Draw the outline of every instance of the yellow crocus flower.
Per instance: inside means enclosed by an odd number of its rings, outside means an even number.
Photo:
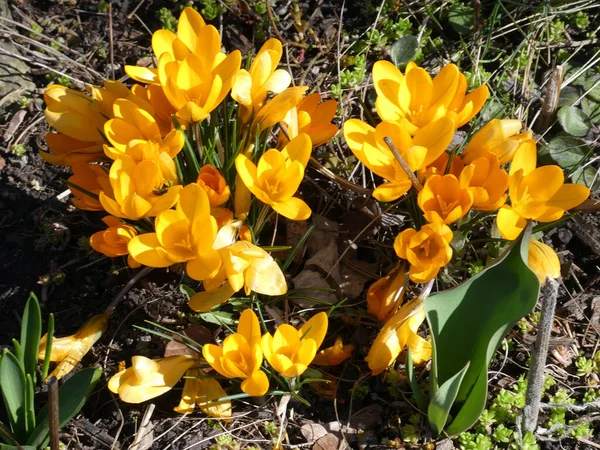
[[[417,175],[420,182],[423,183],[432,175],[436,174],[440,175],[444,175],[450,159],[450,154],[447,152],[443,152],[434,162],[419,170]],[[465,166],[460,155],[453,155],[448,173],[453,175],[459,178]]]
[[[102,131],[107,118],[100,110],[97,103],[89,96],[85,94],[65,87],[60,85],[52,85],[47,87],[44,95],[44,99],[47,106],[44,112],[46,119],[51,126],[61,133],[80,141],[89,142],[103,142]]]
[[[517,150],[524,146],[535,148],[535,142],[532,131],[528,131],[518,134],[522,127],[522,123],[518,120],[510,119],[493,119],[473,136],[461,154],[464,162],[469,164],[478,158],[483,157],[490,153],[495,154],[498,158],[500,165],[508,164],[513,158]]]
[[[73,174],[67,181],[70,189],[74,197],[71,200],[76,207],[83,210],[94,211],[102,211],[103,207],[97,198],[92,197],[88,193],[99,195],[100,191],[109,184],[108,169],[102,165],[85,163],[77,163],[72,166]],[[86,192],[79,189],[84,189]]]
[[[423,69],[418,67],[413,61],[407,65],[405,76],[393,63],[386,61],[377,61],[373,67],[373,81],[377,93],[376,108],[381,120],[397,122],[413,136],[421,128],[443,117],[447,116],[454,119],[457,128],[467,123],[481,110],[489,94],[488,88],[483,85],[466,95],[466,78],[454,64],[448,64],[433,78]]]
[[[541,284],[545,283],[547,278],[559,279],[561,275],[560,261],[555,251],[549,246],[540,241],[531,238],[528,253],[528,265],[536,274]]]
[[[179,121],[196,123],[205,119],[222,101],[230,90],[235,74],[239,71],[241,60],[241,53],[237,50],[228,55],[221,51],[221,38],[215,27],[206,24],[200,14],[191,7],[186,7],[179,17],[177,35],[165,29],[156,31],[152,38],[152,47],[158,62],[158,69],[133,66],[125,66],[126,73],[135,80],[144,83],[161,85],[168,100],[177,110]]]
[[[500,233],[504,239],[513,240],[517,238],[530,219],[540,222],[552,222],[561,218],[566,210],[576,207],[588,198],[590,191],[587,187],[577,184],[564,184],[564,172],[559,166],[551,165],[536,168],[537,155],[535,146],[521,146],[516,152],[510,168],[509,194],[511,205],[505,204],[499,211],[497,217],[497,225]]]
[[[418,202],[419,206],[423,212],[426,220],[433,223],[440,223],[449,224],[454,222],[461,218],[468,213],[473,204],[473,195],[469,189],[461,186],[460,181],[453,175],[449,174],[441,176],[436,174],[428,178],[423,188],[418,195]]]
[[[301,134],[290,142],[282,151],[271,149],[264,153],[256,166],[245,154],[238,155],[235,161],[237,172],[244,185],[262,202],[269,205],[278,213],[292,220],[305,220],[311,215],[311,210],[305,202],[298,198],[293,196],[297,190],[304,176],[304,171],[310,157],[312,147],[310,139],[307,135]]]
[[[422,299],[418,298],[407,303],[390,318],[384,325],[373,343],[365,360],[375,377],[392,365],[403,350],[410,346],[413,363],[417,364],[427,360],[431,357],[431,345],[417,334],[417,330],[425,318],[425,313]]]
[[[161,136],[165,136],[174,128],[174,124],[172,120],[172,115],[176,114],[177,110],[171,104],[165,94],[161,85],[152,85],[144,86],[136,84],[131,87],[131,95],[127,98],[134,102],[149,113],[153,117],[160,129]]]
[[[197,123],[203,121],[223,100],[231,89],[233,77],[240,67],[241,59],[241,53],[237,50],[230,54],[217,65],[213,66],[214,62],[212,52],[205,54],[189,53],[182,62],[177,60],[169,53],[165,53],[160,57],[158,71],[161,84],[169,101],[177,110],[177,116],[183,123]],[[208,44],[218,46],[220,52],[220,38],[217,32],[213,27],[208,26],[204,28],[214,30],[217,36],[205,37]]]
[[[450,262],[452,255],[452,249],[450,246],[453,236],[452,230],[446,225],[442,223],[433,223],[424,225],[419,231],[411,228],[403,231],[396,237],[394,244],[394,248],[397,255],[401,258],[409,261],[410,265],[409,276],[412,281],[416,283],[424,283],[429,281],[436,277],[440,269]]]
[[[58,85],[51,85],[45,90],[44,99],[47,106],[44,112],[49,125],[56,129],[58,133],[51,132],[47,134],[46,141],[52,153],[41,152],[41,157],[51,164],[72,165],[76,163],[102,160],[103,156],[101,151],[104,140],[102,134],[104,124],[107,119],[100,111],[92,98],[80,92]]]
[[[285,117],[288,111],[299,104],[302,100],[304,95],[308,88],[303,85],[298,87],[291,87],[276,95],[263,106],[255,115],[250,127],[252,137],[256,131],[261,132],[269,128],[282,121]]]
[[[246,295],[255,292],[265,295],[275,296],[287,294],[287,284],[283,272],[271,255],[261,248],[246,240],[235,241],[235,237],[242,224],[242,221],[234,221],[222,227],[213,242],[213,248],[217,250],[222,264],[218,273],[213,277],[204,281],[205,291],[199,292],[192,296],[188,304],[190,308],[198,312],[206,312],[218,305],[225,302],[243,287]]]
[[[125,154],[132,157],[136,162],[145,159],[155,159],[158,154],[165,152],[171,160],[180,152],[185,142],[185,137],[182,131],[173,129],[163,138],[161,130],[157,122],[151,113],[139,106],[136,102],[126,99],[117,99],[113,105],[113,119],[107,121],[104,126],[104,134],[112,146],[105,145],[104,150],[107,156],[114,160]]]
[[[123,155],[113,162],[109,174],[111,192],[107,189],[100,192],[99,199],[105,210],[113,216],[135,220],[147,217],[153,217],[162,211],[169,210],[177,201],[179,192],[183,187],[173,185],[177,180],[173,178],[166,178],[162,171],[160,162],[148,159],[136,163],[129,155]]]
[[[61,338],[53,337],[50,357],[50,361],[58,362],[57,366],[47,379],[54,377],[60,379],[72,371],[91,348],[100,338],[107,327],[109,315],[108,313],[102,313],[91,318],[74,334],[70,336]],[[47,335],[44,335],[41,340],[37,359],[44,360],[46,351]]]
[[[186,270],[189,276],[197,280],[204,280],[215,276],[219,270],[221,263],[219,255],[212,247],[217,231],[217,225],[215,220],[210,214],[210,205],[206,192],[197,183],[190,183],[179,192],[179,200],[175,210],[165,209],[156,216],[155,223],[155,233],[145,233],[137,236],[128,243],[128,250],[133,259],[141,264],[152,267],[168,267],[173,264],[186,262]]]
[[[220,171],[208,163],[201,168],[196,182],[205,190],[208,196],[211,207],[217,207],[222,205],[228,201],[231,193],[230,188]]]
[[[215,67],[227,57],[221,50],[221,41],[217,30],[211,25],[207,25],[201,15],[194,9],[190,7],[185,7],[178,20],[177,34],[165,29],[154,32],[152,36],[152,48],[157,61],[165,53],[177,61],[182,62],[190,54],[202,55],[204,59],[210,61],[210,68]],[[141,83],[156,85],[160,84],[158,69],[125,65],[125,72],[133,79]]]
[[[508,173],[500,167],[498,156],[492,152],[487,154],[474,160],[462,170],[459,181],[462,188],[467,188],[471,193],[473,197],[473,208],[477,210],[486,211],[493,211],[501,207],[506,202],[509,179]]]
[[[284,377],[293,378],[303,374],[315,357],[318,349],[321,345],[326,334],[328,326],[328,317],[324,311],[314,316],[302,326],[299,330],[288,324],[281,324],[272,336],[269,332],[263,335],[261,343],[263,354],[271,366]]]
[[[374,128],[364,122],[357,119],[351,119],[345,122],[343,131],[347,143],[354,154],[367,168],[387,181],[374,190],[373,195],[377,200],[384,202],[394,201],[406,193],[411,187],[410,179],[385,142],[384,137],[390,137],[395,147],[404,160],[413,171],[417,171],[431,164],[441,156],[452,139],[455,131],[454,121],[448,117],[443,117],[419,129],[412,137],[405,128],[395,123],[389,122],[383,122]]]
[[[180,403],[173,410],[181,414],[192,413],[196,405],[206,414],[212,417],[228,419],[227,418],[231,417],[232,411],[231,400],[215,401],[228,395],[227,394],[216,379],[201,377],[200,371],[196,370],[191,370],[187,372]]]
[[[89,243],[92,248],[98,252],[103,254],[108,257],[112,258],[129,254],[127,247],[129,242],[139,234],[134,227],[126,224],[116,217],[110,216],[105,216],[102,220],[109,228],[95,233],[89,238]],[[141,266],[130,256],[128,258],[128,265],[133,268]]]
[[[119,372],[110,378],[108,385],[109,390],[118,395],[122,401],[135,404],[149,400],[164,394],[174,387],[177,383],[191,367],[198,364],[197,358],[187,355],[179,355],[155,360],[140,356],[132,356],[132,366]]]
[[[277,68],[282,55],[282,43],[277,39],[272,38],[265,42],[253,60],[248,71],[241,69],[234,77],[231,95],[240,105],[240,118],[244,124],[249,122],[252,117],[257,115],[264,106],[269,93],[278,94],[284,91],[291,84],[291,75],[285,70]]]
[[[370,286],[367,292],[367,311],[376,316],[380,322],[385,322],[390,316],[396,312],[400,304],[404,301],[405,286],[407,279],[406,268],[404,264],[398,263],[386,276],[379,279]]]
[[[153,113],[151,104],[140,99],[123,84],[115,81],[105,81],[103,87],[93,86],[85,87],[91,96],[57,85],[48,86],[44,97],[47,107],[44,113],[50,125],[57,129],[59,133],[49,132],[45,138],[51,152],[41,152],[42,158],[52,164],[58,164],[71,166],[77,163],[106,160],[100,150],[105,142],[104,129],[105,122],[113,117],[113,105],[117,99],[136,98],[142,106]],[[135,89],[139,93],[146,88],[139,86]],[[156,95],[152,95],[156,102]]]
[[[330,100],[320,103],[321,96],[316,92],[307,96],[294,108],[290,109],[282,121],[286,125],[287,131],[287,137],[282,131],[279,135],[278,147],[282,148],[287,142],[302,133],[308,134],[311,139],[313,147],[321,146],[327,142],[337,133],[338,129],[336,125],[331,123],[337,111],[337,102],[334,100]]]
[[[269,381],[265,373],[260,368],[262,363],[261,336],[260,326],[256,314],[250,309],[246,309],[241,314],[238,325],[237,332],[228,336],[224,339],[222,347],[214,344],[207,344],[203,346],[202,353],[205,359],[218,373],[227,378],[242,378],[241,387],[242,391],[252,396],[263,396],[269,388]]]
[[[351,356],[354,350],[354,346],[350,344],[343,344],[342,337],[337,337],[333,346],[324,349],[318,352],[312,363],[316,365],[329,366],[334,366],[340,364]]]
[[[216,28],[211,25],[206,25],[199,13],[192,8],[186,7],[179,18],[177,34],[164,29],[154,33],[152,39],[152,47],[158,62],[158,68],[154,69],[134,66],[125,66],[126,73],[137,81],[149,84],[161,84],[166,97],[176,110],[179,120],[185,124],[189,122],[196,123],[205,119],[215,107],[220,104],[230,90],[234,75],[240,70],[241,54],[237,50],[228,55],[221,52],[221,38]]]

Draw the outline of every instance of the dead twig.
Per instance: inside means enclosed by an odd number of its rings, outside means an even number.
[[[112,2],[109,2],[108,7],[108,14],[109,36],[109,41],[110,49],[109,47],[111,66],[111,70],[112,80],[115,80],[114,52],[113,26],[112,11]]]
[[[49,414],[48,418],[50,439],[50,446],[51,450],[60,450],[59,429],[59,407],[58,384],[56,377],[50,377],[48,394]]]
[[[524,430],[532,432],[536,429],[540,407],[544,381],[544,369],[547,358],[550,338],[555,311],[559,285],[558,281],[547,277],[546,283],[542,289],[542,301],[541,314],[538,326],[538,333],[532,354],[531,367],[528,376],[528,385],[526,395],[526,404],[523,410],[523,416],[522,425]]]

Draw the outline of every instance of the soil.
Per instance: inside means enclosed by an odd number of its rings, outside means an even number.
[[[31,94],[33,100],[25,109],[13,104],[0,119],[0,131],[5,134],[18,110],[27,112],[7,142],[22,144],[27,151],[19,157],[4,147],[0,154],[0,347],[9,346],[20,330],[20,314],[31,291],[40,298],[44,318],[51,312],[55,314],[57,336],[71,335],[90,317],[101,312],[134,274],[123,258],[109,259],[91,251],[86,239],[101,227],[101,213],[82,212],[70,205],[63,180],[69,176],[69,169],[45,164],[37,153],[46,147],[43,138],[48,130],[43,120],[42,91],[47,84],[46,71],[33,67],[33,78],[39,90]],[[195,285],[178,271],[155,270],[129,291],[118,307],[104,335],[82,362],[82,366],[102,365],[104,376],[78,418],[62,430],[61,439],[72,449],[110,448],[114,439],[122,449],[131,444],[148,406],[123,404],[108,391],[106,383],[121,361],[128,361],[135,354],[158,358],[164,354],[165,340],[133,326],[148,326],[146,319],[180,331],[190,324],[185,295],[179,289],[180,283]],[[597,267],[600,263],[600,215],[587,214],[548,234],[564,263],[564,279],[551,351],[569,354],[576,347],[582,356],[591,357],[597,348],[600,324],[600,278]],[[403,401],[390,399],[388,385],[377,378],[366,378],[366,365],[358,359],[333,373],[340,378],[335,403],[321,392],[306,392],[311,409],[292,401],[296,416],[288,431],[291,444],[310,442],[305,433],[307,424],[327,425],[360,422],[365,434],[347,437],[354,447],[382,448],[382,438],[397,438],[399,425],[414,407],[409,404],[410,388],[402,383]],[[110,49],[106,16],[98,13],[98,1],[11,0],[8,4],[16,21],[45,18],[70,28],[72,54],[90,55],[86,65],[103,76],[110,77],[110,63],[98,55],[98,48]],[[342,250],[378,212],[376,203],[311,171],[302,190],[309,205],[339,225],[339,245]],[[178,389],[156,399],[152,418],[154,442],[150,448],[165,449],[208,448],[224,430],[221,423],[197,415],[183,418],[173,412],[181,393]],[[139,2],[113,2],[114,61],[116,78],[123,76],[123,66],[148,56],[150,36],[146,29],[155,30],[161,27],[155,13],[162,6],[173,8],[171,0],[141,2],[137,12],[138,20],[129,16]],[[301,11],[316,11],[309,20],[323,51],[291,46],[294,72],[310,83],[334,82],[335,52],[330,51],[337,42],[338,7],[318,1],[300,3]],[[267,399],[261,404],[235,402],[236,414],[248,414],[230,427],[243,427],[234,436],[244,446],[251,444],[265,449],[272,445],[272,436],[265,424],[277,423],[275,399]],[[392,252],[382,244],[397,232],[400,218],[389,215],[392,227],[377,226],[363,237],[351,257],[367,265],[375,277],[393,264]],[[264,19],[241,7],[225,15],[222,25],[224,46],[248,52],[257,45],[256,21]],[[518,346],[509,359],[496,359],[489,370],[501,372],[490,385],[491,394],[524,373],[522,367],[529,356],[532,337],[517,330],[511,334]],[[350,320],[334,325],[341,336],[358,347],[358,355],[364,354],[373,337],[373,329]],[[362,15],[360,2],[348,2],[343,24],[354,29],[366,29],[373,20]],[[283,6],[274,12],[281,18],[280,33],[291,42],[296,34],[287,11]],[[579,389],[585,384],[553,359],[557,374],[570,389]],[[94,73],[71,65],[69,73],[88,84],[101,82]],[[565,441],[540,443],[545,449],[593,448],[581,443],[574,445]],[[368,396],[351,398],[350,390],[368,385]],[[306,258],[295,261],[295,275],[303,269]],[[290,227],[286,227],[288,237],[295,235]]]

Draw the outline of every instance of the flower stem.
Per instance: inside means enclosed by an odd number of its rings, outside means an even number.
[[[256,240],[257,239],[261,232],[266,220],[268,214],[270,209],[270,206],[266,204],[263,204],[263,206],[258,217],[254,227]]]

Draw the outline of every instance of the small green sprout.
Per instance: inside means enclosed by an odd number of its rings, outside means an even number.
[[[503,424],[499,424],[493,432],[492,437],[493,441],[497,443],[509,443],[513,432],[509,429]]]
[[[401,427],[402,437],[403,441],[415,445],[418,443],[420,435],[418,431],[416,426],[412,425],[406,425]]]
[[[162,7],[164,8],[160,8],[156,14],[159,21],[160,21],[162,28],[174,32],[176,31],[177,23],[177,19],[168,8]]]
[[[12,152],[15,156],[20,156],[24,155],[27,151],[26,147],[22,144],[15,144],[17,145],[13,145]]]
[[[598,399],[599,395],[597,391],[595,390],[590,390],[586,391],[583,398],[583,402],[586,403],[592,402]]]
[[[593,359],[589,359],[585,357],[580,357],[576,360],[575,365],[577,369],[577,375],[582,377],[590,374],[598,370],[596,363]]]

